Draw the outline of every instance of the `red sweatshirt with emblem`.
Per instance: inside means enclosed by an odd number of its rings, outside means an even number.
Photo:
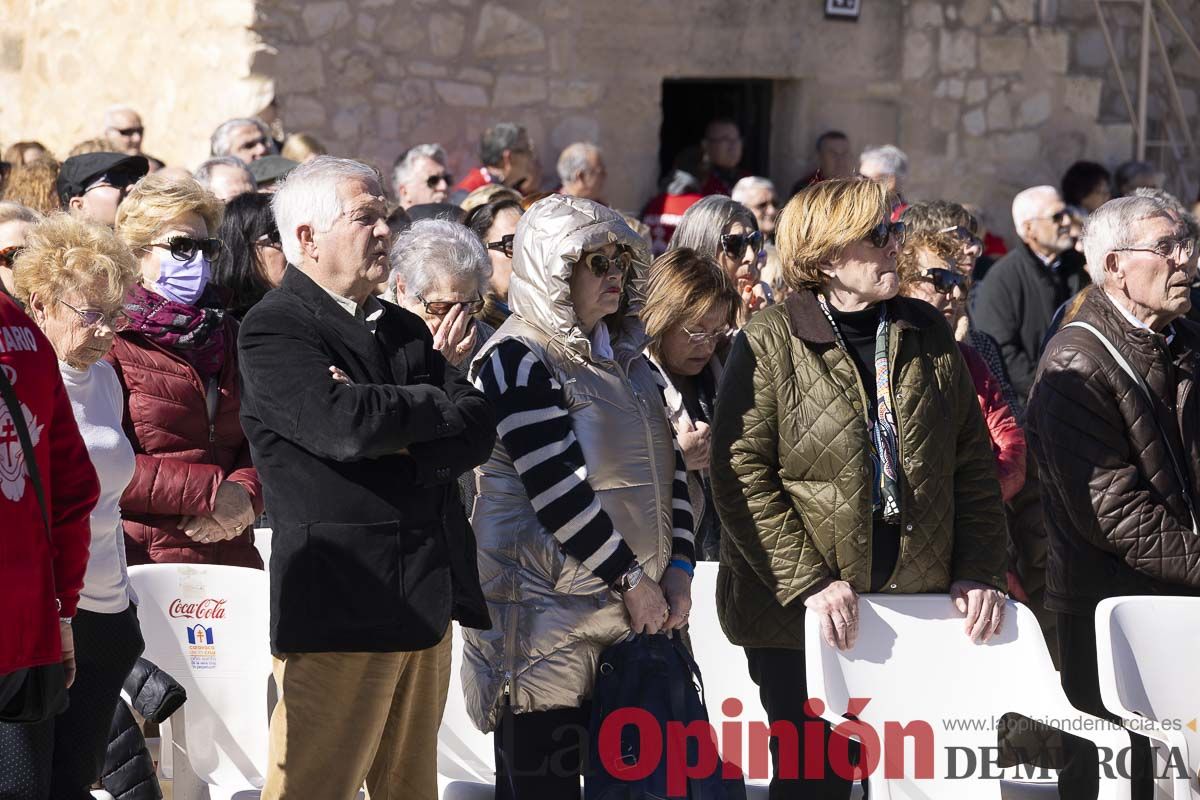
[[[48,340],[26,314],[6,295],[0,292],[0,368],[12,384],[28,426],[48,508],[51,534],[48,538],[18,435],[6,404],[0,401],[0,675],[62,659],[58,617],[74,617],[85,573],[91,535],[89,518],[99,496],[99,482],[79,431],[59,370],[57,358]]]

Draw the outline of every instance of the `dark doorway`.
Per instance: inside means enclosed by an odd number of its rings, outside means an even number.
[[[681,154],[683,163],[695,163],[699,157],[699,145],[707,122],[718,117],[727,117],[738,123],[743,139],[742,168],[753,174],[768,175],[772,92],[772,81],[760,79],[680,79],[664,79],[662,90],[663,121],[660,136],[660,177],[668,172]]]

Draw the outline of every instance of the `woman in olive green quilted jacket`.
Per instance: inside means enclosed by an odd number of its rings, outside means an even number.
[[[712,488],[723,526],[717,602],[722,626],[733,643],[743,646],[770,720],[787,720],[806,731],[803,647],[804,613],[817,614],[826,644],[843,649],[854,647],[858,624],[857,596],[865,592],[948,593],[964,619],[965,635],[982,642],[1000,631],[1004,606],[1006,529],[993,452],[968,371],[946,322],[928,303],[897,296],[896,256],[903,237],[903,226],[891,222],[887,190],[868,180],[832,180],[817,184],[794,197],[780,216],[777,239],[785,276],[795,291],[786,302],[755,314],[733,345],[718,394],[712,434]],[[826,768],[823,780],[777,782],[771,797],[849,797],[850,783]]]

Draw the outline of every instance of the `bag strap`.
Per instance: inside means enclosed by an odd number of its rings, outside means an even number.
[[[0,367],[0,390],[21,445],[27,470],[38,501],[47,540],[53,544],[47,506],[34,449],[21,407],[13,387],[4,370]]]
[[[1132,379],[1151,408],[1151,417],[1159,428],[1178,480],[1183,491],[1184,499],[1192,519],[1194,535],[1200,535],[1200,527],[1192,500],[1190,486],[1186,472],[1181,465],[1164,428],[1154,411],[1153,396],[1143,377],[1139,374],[1106,336],[1088,322],[1075,321],[1067,324],[1064,328],[1076,327],[1091,333],[1106,349],[1120,368]]]

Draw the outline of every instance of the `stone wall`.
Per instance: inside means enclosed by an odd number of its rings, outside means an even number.
[[[191,167],[207,154],[207,133],[224,118],[255,113],[275,92],[287,129],[313,132],[335,152],[362,158],[385,170],[404,147],[435,140],[448,148],[456,175],[475,165],[479,130],[507,118],[526,123],[539,147],[548,182],[560,147],[579,138],[597,140],[609,154],[610,193],[615,204],[635,209],[652,193],[657,174],[661,87],[664,78],[766,78],[775,81],[770,171],[783,190],[810,168],[811,144],[819,132],[834,126],[851,132],[853,147],[895,141],[913,157],[909,198],[941,196],[982,203],[1001,232],[1010,228],[1007,209],[1012,193],[1035,182],[1055,182],[1069,162],[1084,156],[1114,165],[1132,154],[1133,132],[1090,0],[866,0],[858,23],[825,20],[821,0],[214,0],[202,7],[176,0],[126,4],[105,0],[0,0],[0,90],[0,142],[39,137],[60,152],[97,131],[104,106],[125,101],[142,110],[147,129],[146,151]],[[1130,90],[1135,91],[1141,14],[1136,3],[1104,2]],[[1189,116],[1196,114],[1200,61],[1183,48],[1171,26],[1162,26]],[[1169,115],[1165,81],[1155,54],[1150,116],[1158,123]],[[1193,33],[1200,24],[1200,0],[1170,0]]]

